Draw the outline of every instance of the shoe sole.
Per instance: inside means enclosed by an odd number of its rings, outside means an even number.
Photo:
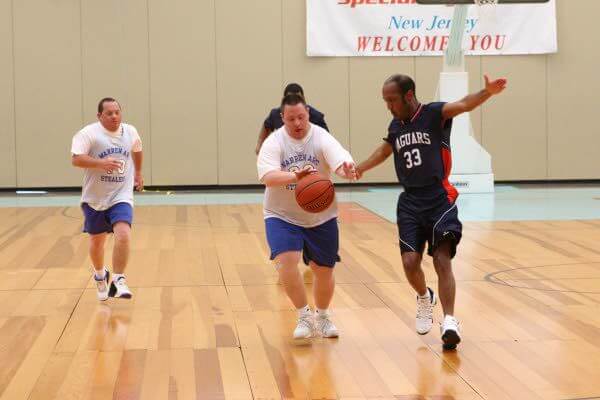
[[[312,345],[313,340],[315,336],[309,336],[307,337],[300,337],[298,338],[292,337],[292,340],[291,344],[294,346],[307,346]]]
[[[293,337],[293,338],[295,341],[299,341],[313,338],[315,336],[311,335],[310,336],[298,337]]]
[[[447,330],[442,336],[443,346],[444,350],[454,350],[461,341],[461,339],[457,332],[453,330]]]
[[[132,298],[132,294],[123,294],[119,296],[114,295],[108,296],[117,299],[126,299],[128,300]]]

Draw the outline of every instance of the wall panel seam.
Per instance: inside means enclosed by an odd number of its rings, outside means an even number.
[[[148,135],[150,138],[150,180],[153,185],[154,173],[154,166],[155,158],[153,152],[155,146],[152,146],[153,140],[153,135],[152,118],[153,114],[152,103],[152,74],[151,43],[151,35],[150,6],[150,0],[146,0],[146,7],[147,37],[147,42],[148,52],[147,56],[148,66],[148,113],[149,111],[148,120]]]
[[[17,146],[17,114],[16,91],[16,63],[15,40],[15,26],[14,3],[15,0],[10,1],[11,10],[10,8],[11,16],[11,26],[12,36],[11,41],[12,49],[12,92],[13,100],[12,98],[13,110],[13,136],[14,140],[13,144],[14,168],[14,186],[17,187],[18,185],[18,169]]]
[[[549,165],[550,161],[549,154],[549,142],[550,138],[549,125],[549,100],[548,96],[549,92],[548,82],[549,84],[548,75],[548,71],[549,57],[547,54],[545,57],[545,116],[544,120],[545,124],[546,146],[546,171],[545,178],[548,179],[550,178],[550,170]]]
[[[214,40],[214,59],[215,81],[215,108],[216,146],[216,182],[218,186],[221,182],[220,151],[220,126],[219,109],[220,111],[219,102],[219,79],[218,56],[218,28],[217,1],[213,0],[213,14],[214,22],[213,26]]]

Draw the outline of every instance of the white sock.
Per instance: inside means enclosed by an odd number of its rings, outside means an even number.
[[[328,317],[329,315],[329,310],[327,309],[321,309],[317,308],[316,312],[318,316]]]
[[[308,314],[312,314],[312,312],[309,306],[307,305],[297,309],[298,315],[300,317],[304,316]]]
[[[122,274],[113,273],[113,277],[112,281],[115,282],[116,282],[121,278],[125,278],[125,276],[126,275]]]
[[[107,273],[106,267],[103,267],[101,271],[95,270],[94,274],[97,281],[98,280],[102,280],[106,277],[106,273]]]
[[[422,296],[420,295],[417,296],[421,299],[426,299],[430,298],[430,293],[429,289],[426,289],[426,294]]]

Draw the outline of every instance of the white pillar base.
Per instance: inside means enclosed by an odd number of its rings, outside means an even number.
[[[494,193],[494,173],[483,174],[452,174],[449,178],[450,183],[455,186],[459,193]]]

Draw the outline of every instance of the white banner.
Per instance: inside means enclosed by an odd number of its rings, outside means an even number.
[[[431,56],[442,55],[447,46],[454,7],[442,5],[418,5],[415,0],[307,0],[307,55],[312,56]],[[469,55],[495,55],[552,53],[557,51],[556,14],[555,0],[546,3],[536,4],[507,4],[495,6],[469,6],[464,42],[465,53]]]

